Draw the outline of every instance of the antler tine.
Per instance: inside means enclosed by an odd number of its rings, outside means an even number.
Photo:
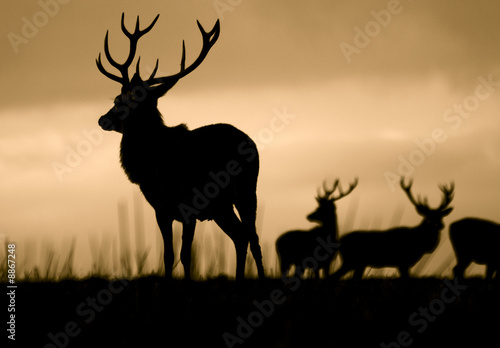
[[[420,194],[418,197],[418,201],[421,205],[428,206],[429,206],[428,199],[428,197],[423,197],[423,198],[422,200]]]
[[[323,182],[323,184],[322,188],[324,192],[323,195],[320,191],[320,188],[317,189],[317,193],[318,193],[317,197],[318,201],[320,199],[329,199],[330,195],[334,192],[338,184],[338,178],[334,183],[333,187],[330,191],[327,187],[326,181]]]
[[[180,71],[176,74],[168,76],[154,78],[151,78],[147,81],[150,85],[167,83],[173,85],[180,79],[187,75],[197,68],[203,61],[212,47],[216,42],[219,36],[220,32],[220,22],[221,21],[217,20],[213,28],[209,32],[205,31],[202,25],[197,20],[197,24],[202,35],[202,40],[203,42],[201,51],[199,55],[196,59],[191,65],[186,68],[185,65],[185,57],[186,57],[184,40],[183,42],[183,46],[181,62],[181,67]]]
[[[337,187],[339,187],[340,183],[340,179],[337,178],[334,183],[332,190],[332,193],[336,191]]]
[[[343,191],[340,185],[338,186],[339,188],[339,195],[336,197],[331,198],[335,201],[346,196],[352,192],[353,190],[357,185],[359,181],[359,179],[360,178],[356,177],[353,183],[350,184],[349,187],[346,192],[343,192]]]
[[[156,62],[155,67],[152,72],[148,80],[150,80],[154,79],[154,75],[155,75],[158,69],[159,59],[157,59]],[[137,72],[139,75],[139,60],[137,63]]]
[[[186,54],[185,45],[185,41],[183,40],[182,46],[182,50],[181,65],[180,63],[181,69],[179,70],[184,71],[185,69],[185,64]]]
[[[443,194],[443,198],[441,203],[437,210],[442,210],[448,207],[454,197],[454,182],[452,182],[451,181],[449,189],[446,185],[440,185],[439,187]]]
[[[160,83],[162,78],[155,78],[156,70],[157,72],[159,60],[157,59],[155,67],[152,73],[146,82],[146,84],[153,85],[159,83]],[[185,43],[183,39],[182,50],[182,54],[180,66],[181,67],[180,71],[186,70],[185,69],[185,60],[186,56],[185,49]]]
[[[111,78],[116,81],[120,82],[123,85],[127,83],[128,83],[128,73],[126,69],[125,70],[125,76],[121,65],[114,60],[111,56],[109,49],[109,41],[108,39],[109,35],[109,31],[107,31],[105,36],[104,43],[104,52],[106,57],[108,61],[111,65],[119,70],[122,76],[123,77],[119,77],[112,74],[106,71],[106,73],[103,72],[104,68],[100,59],[100,53],[99,56],[98,67],[100,71],[104,73],[107,77]]]
[[[140,30],[140,25],[139,16],[137,16],[136,25],[133,33],[130,33],[126,28],[124,22],[124,13],[122,13],[121,23],[122,31],[130,40],[130,51],[128,56],[125,62],[118,67],[117,68],[121,71],[120,67],[126,71],[127,71],[133,60],[135,56],[138,41],[141,37],[149,32],[153,27],[159,18],[159,14],[157,15],[149,26],[143,30]]]
[[[328,190],[326,187],[326,182],[325,180],[324,185],[325,193],[327,193],[329,195],[331,195],[335,190],[338,185],[339,181],[340,180],[336,179],[331,190]]]
[[[411,192],[411,188],[413,184],[413,179],[410,179],[408,185],[405,185],[405,178],[401,177],[400,185],[403,190],[406,194],[410,201],[414,206],[419,207],[426,206],[425,201],[422,203],[419,195],[418,199],[416,201]]]
[[[96,64],[100,72],[106,76],[107,77],[122,84],[124,84],[124,79],[114,75],[105,70],[105,69],[102,64],[101,58],[101,54],[99,52],[99,55],[97,59],[96,60]]]
[[[100,56],[96,62],[99,70],[107,77],[121,83],[123,85],[129,84],[128,70],[135,56],[138,40],[152,29],[159,17],[159,13],[149,26],[143,30],[140,30],[139,16],[137,17],[135,29],[133,33],[131,33],[126,29],[124,21],[124,13],[122,13],[121,22],[121,26],[122,32],[130,39],[130,49],[128,57],[123,64],[120,64],[113,59],[109,51],[109,39],[108,41],[109,31],[106,32],[104,47],[105,54],[110,64],[114,67],[121,73],[122,77],[116,76],[106,71],[103,66],[101,61]],[[136,70],[139,69],[137,64]]]

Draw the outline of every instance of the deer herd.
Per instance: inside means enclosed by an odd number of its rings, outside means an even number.
[[[276,248],[280,262],[282,275],[286,276],[291,266],[295,264],[295,276],[302,277],[307,263],[303,261],[315,256],[313,252],[318,243],[318,237],[325,238],[330,237],[338,246],[337,250],[342,260],[342,265],[330,276],[334,279],[339,279],[349,271],[353,271],[353,278],[360,280],[366,267],[382,268],[387,267],[398,268],[401,278],[408,278],[410,269],[426,254],[435,250],[440,240],[440,233],[444,227],[443,218],[451,213],[453,208],[449,206],[454,196],[454,184],[439,187],[443,196],[440,205],[434,209],[429,207],[427,198],[417,200],[411,192],[412,181],[405,185],[405,179],[401,178],[400,185],[422,219],[419,225],[412,227],[396,227],[382,231],[352,231],[339,238],[335,201],[351,193],[358,183],[357,178],[344,193],[337,178],[331,190],[327,190],[324,183],[324,194],[317,194],[318,208],[307,216],[308,220],[318,222],[319,226],[309,231],[290,231],[281,235],[276,242]],[[465,270],[472,262],[486,265],[486,277],[491,279],[494,275],[500,279],[500,254],[498,250],[500,243],[500,225],[486,220],[475,218],[465,218],[450,224],[449,235],[458,262],[453,270],[454,276],[463,279]],[[331,253],[330,257],[323,261],[310,262],[307,264],[314,266],[312,270],[313,274],[322,269],[327,273],[336,253]],[[333,195],[338,186],[338,196]]]
[[[219,20],[208,33],[197,21],[202,38],[202,49],[192,64],[186,67],[186,53],[184,41],[179,73],[157,78],[158,60],[149,78],[142,80],[139,69],[141,59],[137,57],[135,74],[130,79],[128,71],[134,60],[139,39],[153,28],[159,15],[142,31],[137,17],[134,33],[127,31],[122,13],[121,29],[130,42],[129,54],[122,65],[110,55],[107,32],[104,41],[104,52],[109,64],[119,72],[119,76],[105,70],[99,53],[96,63],[100,72],[110,79],[121,84],[121,92],[114,100],[114,107],[99,119],[99,124],[104,130],[122,133],[120,152],[121,164],[130,181],[138,185],[155,212],[164,243],[165,276],[170,278],[174,260],[172,237],[172,222],[179,221],[183,225],[181,259],[186,279],[190,278],[192,244],[197,220],[214,220],[233,241],[236,251],[236,279],[243,279],[248,246],[255,260],[259,277],[264,277],[261,248],[255,226],[257,202],[256,189],[259,166],[259,156],[256,145],[245,133],[228,124],[215,124],[189,130],[185,124],[170,127],[165,124],[157,106],[157,101],[181,79],[196,69],[204,60],[220,35]],[[307,267],[317,274],[322,270],[327,276],[332,262],[339,254],[343,264],[330,276],[337,280],[352,270],[354,278],[361,278],[367,267],[396,267],[402,278],[409,277],[409,271],[424,255],[436,249],[444,226],[443,218],[452,212],[450,205],[454,195],[454,184],[440,186],[442,200],[437,208],[431,208],[426,198],[416,198],[411,192],[412,182],[401,178],[400,186],[422,219],[419,225],[412,227],[397,227],[382,231],[354,231],[339,237],[336,201],[350,194],[358,185],[357,177],[344,192],[337,178],[331,189],[324,184],[322,193],[318,193],[316,210],[307,216],[308,221],[318,223],[317,227],[307,231],[297,230],[284,233],[276,240],[276,249],[284,278],[295,265],[295,275],[302,277]],[[453,270],[455,277],[463,277],[466,268],[473,262],[487,265],[487,277],[500,276],[500,224],[475,218],[465,218],[451,224],[449,228],[450,239],[458,262]],[[318,243],[327,241],[337,247],[319,256]]]

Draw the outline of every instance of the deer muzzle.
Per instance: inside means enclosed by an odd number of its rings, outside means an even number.
[[[113,121],[108,117],[106,116],[102,116],[101,118],[100,116],[98,123],[101,128],[106,131],[110,131],[117,130],[115,126]]]

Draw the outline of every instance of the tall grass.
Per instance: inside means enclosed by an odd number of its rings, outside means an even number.
[[[131,278],[152,275],[164,275],[165,271],[163,259],[163,241],[160,231],[156,228],[154,239],[148,246],[143,207],[144,201],[139,193],[133,195],[132,203],[124,201],[117,202],[118,234],[105,233],[98,235],[89,233],[84,244],[75,237],[57,249],[56,244],[47,240],[39,242],[28,240],[17,244],[16,277],[18,281],[58,281],[66,279],[80,279],[90,277],[112,278],[117,277]],[[198,223],[192,249],[191,273],[193,279],[204,279],[217,277],[223,275],[233,277],[235,272],[235,252],[232,241],[211,221],[210,223]],[[184,272],[180,259],[182,226],[178,223],[174,223],[173,232],[173,245],[175,253],[173,272],[174,276],[182,277]],[[0,246],[0,281],[6,282],[8,272],[6,251],[9,240],[5,239]],[[246,271],[248,277],[257,276],[255,264],[249,253],[248,265]],[[83,271],[75,269],[75,261],[84,256],[90,260]]]
[[[7,282],[8,278],[7,276],[8,274],[8,266],[6,253],[8,248],[8,241],[9,240],[5,239],[0,243],[1,248],[0,253],[0,282]]]
[[[50,242],[43,241],[37,245],[32,241],[25,241],[22,245],[18,245],[18,256],[24,255],[24,261],[16,260],[16,280],[33,281],[56,281],[66,279],[93,277],[109,278],[114,277],[123,277],[130,278],[151,275],[164,275],[165,271],[163,261],[163,242],[159,229],[155,230],[155,239],[148,244],[146,231],[142,195],[135,193],[131,204],[121,200],[117,205],[118,227],[117,234],[102,234],[98,237],[92,234],[88,236],[88,243],[78,244],[75,236],[64,243],[58,252]],[[217,277],[221,275],[234,277],[236,258],[233,242],[213,223],[198,223],[192,250],[191,274],[193,279],[204,279]],[[433,253],[425,256],[411,271],[414,276],[431,273],[436,276],[446,276],[450,274],[454,259],[453,253],[443,257],[443,245]],[[280,277],[279,266],[273,242],[263,242],[261,238],[261,245],[266,273],[270,277]],[[173,274],[180,277],[184,274],[179,255],[181,246],[181,225],[174,222],[174,236],[173,241],[175,256]],[[352,199],[345,216],[339,220],[344,222],[341,228],[344,232],[351,231],[357,218],[358,200]],[[7,246],[10,241],[6,238],[0,245],[0,281],[7,282]],[[254,259],[249,251],[247,255],[246,277],[255,278],[257,273]],[[82,251],[91,256],[85,272],[75,270],[75,261],[80,259]],[[400,225],[404,211],[397,206],[389,222],[390,226]],[[365,276],[393,276],[396,271],[378,270],[369,270]],[[260,207],[257,223],[257,231],[261,234],[265,210]],[[340,266],[339,257],[333,262],[330,273]],[[381,221],[373,219],[370,225],[380,227]],[[468,274],[475,273],[468,269]]]

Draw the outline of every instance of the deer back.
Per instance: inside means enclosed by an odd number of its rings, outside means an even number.
[[[464,218],[451,224],[449,230],[451,242],[458,259],[462,258],[484,264],[490,263],[500,265],[500,225],[494,222],[482,219],[474,218]]]
[[[398,227],[384,231],[354,231],[340,238],[340,250],[342,257],[351,260],[350,262],[356,262],[356,260],[361,264],[379,267],[392,267],[402,265],[414,265],[425,253],[433,251],[439,242],[439,230],[430,231],[425,229],[406,227]]]

